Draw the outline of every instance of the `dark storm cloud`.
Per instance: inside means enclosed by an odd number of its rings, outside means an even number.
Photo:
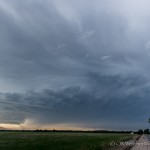
[[[39,124],[64,123],[83,123],[84,126],[93,127],[122,128],[139,127],[143,120],[143,126],[146,126],[146,120],[149,114],[148,105],[150,82],[149,74],[150,38],[149,27],[150,23],[148,20],[150,13],[148,6],[149,2],[145,0],[141,3],[134,0],[118,1],[120,0],[96,0],[93,2],[85,0],[80,2],[67,0],[63,1],[59,0],[28,0],[24,1],[16,0],[0,0],[0,68],[1,112],[0,119],[1,123],[23,123],[27,118],[31,118]],[[116,126],[116,123],[122,123],[121,127]],[[136,121],[136,126],[133,125]]]
[[[11,93],[0,93],[2,106],[1,104],[2,113],[1,122],[6,123],[12,123],[10,122],[21,124],[27,119],[33,119],[38,125],[51,124],[82,124],[83,127],[103,128],[126,129],[131,128],[133,129],[139,127],[138,122],[143,121],[143,126],[145,126],[144,122],[148,116],[145,111],[149,113],[149,92],[150,88],[145,87],[145,84],[140,82],[144,81],[140,77],[122,78],[118,76],[111,77],[107,76],[102,76],[95,74],[90,74],[89,81],[91,86],[87,89],[76,86],[77,87],[71,87],[56,91],[48,89],[43,90],[40,92],[30,91],[23,94]],[[117,126],[117,124],[121,124],[121,127]]]

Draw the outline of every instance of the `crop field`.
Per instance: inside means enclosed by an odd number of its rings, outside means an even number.
[[[112,148],[110,144],[113,140],[114,142],[125,141],[129,140],[135,137],[137,135],[125,134],[103,133],[77,133],[57,132],[8,132],[4,131],[6,132],[0,132],[0,150],[103,150],[107,149],[108,150]]]

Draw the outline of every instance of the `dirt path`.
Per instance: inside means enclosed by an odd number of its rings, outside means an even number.
[[[137,142],[136,144],[135,142],[135,146],[130,150],[150,150],[150,140],[149,142],[150,137],[147,135],[142,135]]]

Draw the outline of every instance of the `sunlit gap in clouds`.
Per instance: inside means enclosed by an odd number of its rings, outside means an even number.
[[[91,130],[89,131],[98,130],[106,130],[103,128],[90,128],[83,126],[85,125],[79,124],[71,124],[67,123],[51,124],[47,124],[41,125],[37,123],[31,119],[25,119],[25,122],[21,124],[5,124],[1,123],[0,125],[0,129],[5,130],[5,129],[8,130],[38,130],[36,129],[45,130],[55,130],[53,129],[58,130],[79,130],[86,131]]]
[[[16,124],[0,124],[0,129],[4,129],[13,130],[20,130],[21,128],[21,126]]]
[[[33,130],[38,128],[38,126],[37,125],[33,125],[33,122],[29,119],[25,119],[24,123],[18,124],[13,123],[15,124],[11,124],[7,123],[9,124],[4,123],[0,123],[0,128],[3,129],[7,129],[10,130],[8,129],[13,130],[27,130],[25,129],[29,130]]]

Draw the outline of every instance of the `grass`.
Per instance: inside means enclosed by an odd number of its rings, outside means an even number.
[[[99,150],[110,149],[110,142],[113,141],[117,142],[120,141],[125,141],[131,139],[132,137],[136,135],[124,134],[120,134],[100,133],[72,133],[46,132],[0,132],[0,150]]]

